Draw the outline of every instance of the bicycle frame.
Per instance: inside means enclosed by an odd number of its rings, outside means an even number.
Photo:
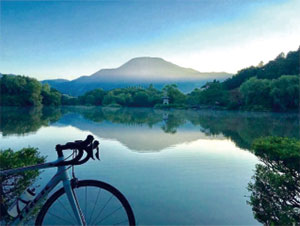
[[[0,171],[0,175],[7,175],[16,174],[24,171],[31,170],[37,170],[49,168],[57,167],[57,171],[56,173],[42,190],[39,194],[37,194],[34,200],[27,204],[25,208],[21,212],[12,223],[12,225],[18,225],[22,223],[23,219],[33,211],[34,207],[42,201],[60,182],[62,182],[69,201],[75,216],[79,225],[86,225],[85,220],[82,214],[81,215],[81,210],[78,204],[76,196],[72,189],[71,181],[67,171],[69,169],[65,166],[58,166],[56,165],[64,160],[64,155],[55,161],[47,163],[31,166],[13,169],[2,171]]]

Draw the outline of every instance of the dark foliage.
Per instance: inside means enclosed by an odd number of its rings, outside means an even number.
[[[267,225],[292,225],[300,222],[300,173],[300,141],[294,139],[278,137],[267,137],[256,140],[253,145],[254,152],[265,165],[257,164],[255,173],[253,177],[254,181],[249,183],[248,188],[251,194],[249,203],[252,207],[255,217],[258,221]]]
[[[56,90],[51,88],[48,84],[43,85],[35,79],[23,76],[17,76],[3,75],[0,79],[0,86],[1,94],[0,105],[7,106],[32,106],[51,105],[55,105],[57,106],[61,104],[61,93]]]
[[[32,185],[37,178],[39,174],[39,170],[31,170],[20,173],[6,176],[0,176],[0,199],[1,211],[2,213],[1,218],[8,222],[9,222],[10,218],[8,215],[4,216],[5,210],[13,203],[16,198],[20,196],[23,191],[28,187]],[[36,148],[24,148],[18,151],[14,151],[10,149],[0,150],[0,170],[2,170],[14,168],[23,167],[36,164],[45,163],[45,157],[40,155]]]
[[[283,53],[279,54],[276,59],[269,62],[265,65],[259,65],[256,67],[252,66],[248,68],[240,70],[236,75],[231,78],[227,79],[224,83],[225,87],[230,90],[233,89],[238,88],[241,84],[247,80],[252,77],[256,77],[259,79],[276,79],[283,75],[300,75],[300,48],[296,51],[290,51],[285,58]]]

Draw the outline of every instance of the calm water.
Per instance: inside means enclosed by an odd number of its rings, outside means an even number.
[[[0,131],[1,149],[11,148],[15,150],[30,146],[39,148],[42,155],[46,155],[49,162],[57,157],[54,148],[56,144],[85,138],[90,133],[100,141],[101,153],[101,161],[90,161],[83,166],[77,167],[76,174],[81,179],[98,179],[112,184],[125,194],[133,208],[138,224],[162,225],[237,224],[260,224],[255,220],[251,207],[246,203],[249,198],[247,187],[254,172],[255,166],[259,161],[250,149],[251,144],[254,139],[263,136],[275,135],[299,138],[299,118],[295,115],[289,115],[262,113],[217,112],[209,111],[181,111],[177,110],[167,111],[147,109],[110,109],[91,107],[68,107],[62,108],[27,109],[23,108],[1,108],[1,116]],[[42,184],[54,173],[53,169],[42,172],[37,183]]]

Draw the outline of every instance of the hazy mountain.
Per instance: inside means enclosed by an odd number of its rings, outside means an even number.
[[[56,79],[52,80],[44,80],[43,83],[45,83],[49,81],[49,82],[54,81],[58,84],[61,83],[69,82],[69,80],[65,79]]]
[[[82,80],[89,79],[105,81],[119,81],[128,80],[155,81],[183,81],[208,78],[215,75],[223,77],[225,73],[201,73],[195,70],[188,68],[184,68],[176,65],[172,63],[166,61],[161,58],[147,57],[140,57],[138,58],[134,58],[129,61],[118,68],[114,69],[102,69],[88,77],[83,77]]]
[[[137,58],[134,58],[116,69],[102,69],[89,76],[83,76],[71,81],[59,79],[55,80],[46,80],[42,83],[48,83],[53,87],[64,93],[76,96],[80,95],[90,90],[97,88],[102,88],[106,90],[131,86],[147,86],[151,83],[157,88],[162,88],[165,84],[176,83],[182,91],[189,92],[195,88],[201,86],[206,82],[214,79],[223,80],[231,76],[231,74],[220,72],[202,73],[189,68],[184,68],[159,58],[149,57],[141,57]]]

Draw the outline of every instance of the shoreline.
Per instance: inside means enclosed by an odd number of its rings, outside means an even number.
[[[261,113],[282,114],[298,114],[300,118],[300,109],[297,111],[270,111],[266,110],[264,111],[250,110],[236,109],[227,109],[223,107],[210,106],[190,107],[159,107],[149,107],[127,106],[118,106],[112,105],[114,106],[104,105],[64,105],[52,106],[48,105],[32,106],[23,106],[1,105],[0,108],[4,107],[7,108],[26,108],[30,109],[30,108],[34,109],[51,108],[80,107],[104,108],[105,109],[127,109],[125,108],[132,109],[143,109],[164,110],[166,111],[171,110],[182,110],[203,111],[211,111],[222,112],[243,113]]]

